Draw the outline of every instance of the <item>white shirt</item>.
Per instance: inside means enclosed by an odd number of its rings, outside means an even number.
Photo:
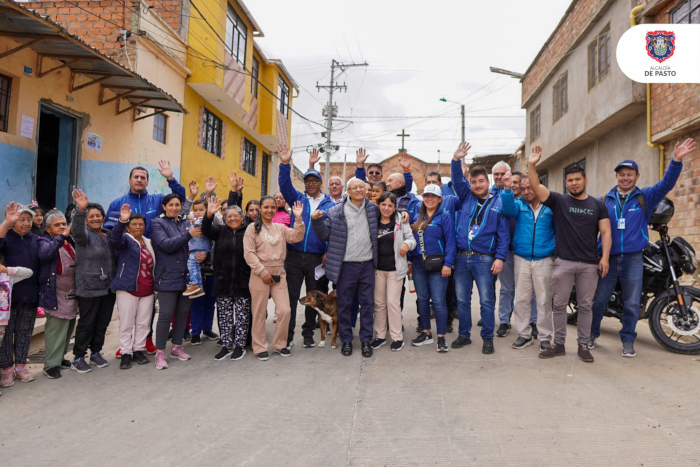
[[[319,192],[319,196],[318,198],[314,198],[311,196],[307,194],[306,195],[310,205],[310,212],[312,213],[317,209],[324,197],[324,194],[321,192]]]

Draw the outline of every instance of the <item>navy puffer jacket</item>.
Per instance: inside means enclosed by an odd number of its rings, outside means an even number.
[[[164,214],[153,220],[151,232],[152,247],[155,253],[156,261],[154,276],[156,291],[184,291],[189,281],[189,277],[187,265],[188,251],[188,242],[192,237],[189,232],[190,222],[187,218],[180,216],[176,219],[166,217]]]
[[[115,252],[117,263],[116,275],[110,285],[110,288],[116,291],[121,291],[136,292],[141,263],[141,244],[133,237],[129,234],[124,232],[128,222],[124,223],[119,220],[112,229],[111,243]],[[145,245],[153,257],[155,267],[155,253],[150,240],[146,237],[142,237]]]
[[[63,246],[66,240],[75,248],[75,244],[72,237],[66,237],[62,235],[52,236],[47,234],[38,240],[38,255],[40,263],[39,280],[39,306],[51,310],[57,310],[56,279],[56,274],[60,257],[60,250]]]
[[[337,283],[341,270],[346,248],[348,235],[346,218],[344,212],[345,203],[352,202],[346,197],[343,202],[336,205],[327,210],[323,218],[312,219],[313,228],[318,238],[324,241],[328,241],[328,248],[325,266],[326,275],[330,281]],[[367,215],[373,249],[373,259],[375,270],[377,265],[378,244],[377,246],[379,209],[373,202],[365,201],[365,210]]]

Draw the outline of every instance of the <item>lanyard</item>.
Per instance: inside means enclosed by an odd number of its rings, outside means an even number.
[[[477,210],[476,215],[476,220],[475,225],[480,225],[482,221],[483,223],[483,218],[481,218],[481,222],[479,222],[479,221],[481,214],[484,210],[490,203],[493,198],[492,194],[489,197],[479,209]],[[474,218],[474,216],[472,216],[472,221]],[[477,202],[477,207],[478,205],[478,200]],[[471,221],[470,224],[471,226]]]

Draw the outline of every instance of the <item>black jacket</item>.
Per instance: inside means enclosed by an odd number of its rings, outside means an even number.
[[[214,296],[218,298],[229,297],[250,297],[249,282],[251,270],[244,258],[243,238],[248,224],[244,221],[240,227],[235,231],[226,225],[213,225],[213,219],[205,215],[203,219],[202,230],[204,235],[215,242],[215,252],[213,262],[213,275],[214,279],[213,290]]]

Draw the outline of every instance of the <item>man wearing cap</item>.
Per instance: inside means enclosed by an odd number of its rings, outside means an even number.
[[[382,166],[377,163],[372,163],[368,165],[367,172],[365,171],[364,164],[369,155],[364,148],[359,148],[356,152],[356,162],[355,177],[364,181],[368,180],[373,183],[383,180],[383,173]],[[413,183],[412,173],[410,167],[410,159],[407,153],[403,151],[399,159],[399,162],[403,169],[404,184],[407,192],[411,191]],[[387,179],[387,189],[389,182]]]
[[[320,265],[327,250],[327,243],[319,239],[311,225],[311,215],[314,211],[319,210],[324,212],[336,204],[327,194],[322,193],[322,176],[316,169],[308,169],[304,176],[305,192],[303,193],[294,188],[291,178],[291,167],[292,151],[287,149],[283,144],[277,147],[280,161],[278,181],[280,189],[288,205],[292,206],[297,200],[303,204],[303,212],[302,216],[305,226],[305,235],[301,242],[287,245],[287,255],[285,261],[291,314],[288,337],[288,345],[292,345],[296,321],[296,312],[302,284],[305,283],[306,291],[317,290],[317,282],[315,278],[315,268]],[[314,338],[316,310],[307,306],[305,310],[305,319],[302,327],[303,345],[308,348],[315,346]],[[311,156],[313,158],[318,149],[313,149]],[[291,219],[290,228],[294,226],[295,220]]]
[[[640,177],[637,163],[632,160],[624,160],[615,167],[617,186],[609,191],[603,200],[607,208],[611,222],[612,242],[609,263],[609,273],[604,277],[599,278],[593,304],[593,318],[588,348],[593,349],[600,334],[600,327],[606,306],[618,280],[620,281],[622,297],[624,305],[621,331],[622,357],[635,357],[634,342],[637,335],[635,329],[639,316],[643,274],[643,251],[649,242],[647,225],[656,206],[674,186],[681,173],[683,157],[697,148],[697,144],[690,138],[684,142],[676,144],[673,157],[661,181],[651,187],[639,188],[636,185]]]

